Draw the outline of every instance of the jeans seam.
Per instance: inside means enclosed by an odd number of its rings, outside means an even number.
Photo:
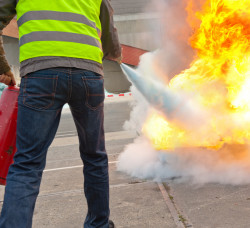
[[[43,77],[29,77],[31,76],[25,78],[34,78],[47,79],[54,79],[54,77],[50,78],[52,77],[49,78],[45,77],[47,78]]]
[[[103,78],[91,79],[87,79],[83,77],[82,79],[87,81],[88,80],[102,80],[104,78],[102,77]]]
[[[59,72],[62,73],[66,73],[66,75],[69,71],[69,69],[64,69],[66,70],[55,68],[50,68],[49,71]],[[47,69],[42,69],[37,71],[39,75],[40,70],[41,71],[43,71]]]
[[[94,81],[97,80],[103,80],[104,78],[102,75],[98,76],[93,76],[96,78],[86,78],[89,76],[85,75],[81,78],[85,81],[91,80],[89,81],[94,80]]]
[[[55,82],[54,80],[55,85],[54,89],[55,87],[54,92],[54,96],[53,103],[54,105],[55,99],[57,88],[58,80],[58,76],[57,74],[56,78]]]
[[[85,79],[83,76],[82,78],[86,93],[85,104],[88,108],[94,111],[96,111],[98,108],[103,106],[103,102],[102,102],[98,105],[95,107],[91,106],[88,102],[88,98],[91,96],[93,96],[89,94],[89,90],[87,84],[86,86],[85,80],[101,80],[99,79]],[[99,94],[99,95],[104,96],[103,94]]]
[[[51,96],[55,93],[51,93],[49,94],[43,94],[31,95],[27,94],[26,96],[28,97],[32,96],[36,97],[37,96]]]
[[[27,82],[27,77],[24,77],[25,80],[24,81],[23,94],[23,105],[25,102],[25,98],[24,94],[26,93],[26,82],[27,84],[26,80]]]
[[[72,93],[72,71],[70,68],[70,80],[69,87],[70,85],[69,92],[69,101],[71,99]]]

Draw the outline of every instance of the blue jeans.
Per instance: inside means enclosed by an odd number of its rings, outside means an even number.
[[[17,139],[17,151],[14,158],[14,163],[10,168],[8,173],[4,199],[0,220],[0,228],[32,228],[32,218],[36,200],[39,192],[40,184],[44,168],[45,168],[47,151],[55,136],[59,124],[62,108],[65,103],[69,104],[79,136],[80,151],[80,155],[84,165],[83,171],[84,175],[84,190],[88,206],[88,212],[84,224],[84,228],[108,228],[109,214],[109,189],[108,160],[105,147],[103,123],[104,117],[103,109],[104,99],[104,94],[103,77],[93,72],[72,68],[52,68],[31,73],[24,77],[21,82],[18,104]]]

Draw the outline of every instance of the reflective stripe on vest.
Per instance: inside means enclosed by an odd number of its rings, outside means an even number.
[[[19,0],[16,10],[19,29],[20,61],[21,62],[27,59],[44,56],[54,56],[80,58],[91,60],[102,63],[102,47],[100,38],[101,36],[101,24],[99,19],[101,0],[90,0],[86,1],[80,0],[73,0],[66,2],[62,0]]]

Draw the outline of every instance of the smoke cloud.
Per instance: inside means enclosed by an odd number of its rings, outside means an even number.
[[[152,0],[152,3],[148,7],[146,12],[154,11],[158,12],[159,19],[158,24],[154,21],[149,25],[154,32],[154,36],[147,42],[152,42],[153,39],[155,43],[158,43],[158,49],[153,61],[152,62],[151,65],[157,73],[157,75],[161,77],[162,80],[166,81],[170,79],[174,76],[178,74],[183,70],[187,68],[192,61],[195,54],[194,50],[190,47],[189,42],[189,38],[192,33],[192,29],[189,25],[189,23],[186,19],[188,15],[185,9],[187,5],[185,0],[178,1],[174,0]],[[199,6],[195,5],[195,9]],[[158,26],[158,30],[154,29]]]
[[[135,177],[160,181],[170,178],[174,178],[179,181],[189,181],[202,184],[210,182],[216,182],[226,184],[243,184],[250,183],[249,175],[250,169],[250,162],[249,147],[243,144],[229,145],[225,145],[219,150],[200,148],[202,147],[193,147],[185,148],[180,145],[171,151],[159,151],[154,148],[148,138],[142,134],[142,129],[147,118],[153,113],[162,110],[156,110],[142,94],[133,86],[130,88],[136,101],[131,104],[133,108],[131,113],[130,120],[123,125],[126,130],[135,130],[141,134],[134,142],[126,147],[123,153],[119,156],[118,170]],[[198,26],[199,22],[187,17],[186,8],[186,1],[164,0],[154,0],[149,8],[155,7],[159,14],[160,34],[155,34],[154,38],[159,44],[159,49],[152,53],[148,53],[141,57],[141,61],[137,71],[146,80],[153,80],[162,86],[167,84],[175,75],[179,74],[191,64],[196,54],[189,45],[188,42],[193,27]],[[178,90],[178,95],[186,105],[182,110],[183,116],[178,117],[187,129],[189,127],[189,132],[193,141],[200,141],[205,140],[212,144],[219,140],[220,134],[230,135],[230,128],[220,128],[220,125],[213,129],[207,126],[205,119],[209,119],[211,109],[201,112],[199,106],[192,100],[192,94],[184,94]],[[203,4],[204,0],[199,0],[187,6],[195,10]],[[220,116],[222,122],[224,123],[232,121],[232,116]],[[235,122],[234,127],[240,129],[242,124],[239,120]],[[192,117],[185,118],[190,112],[197,114]],[[221,90],[219,86],[215,84],[215,89]],[[174,102],[177,100],[173,99],[168,102]],[[219,131],[213,133],[215,129]]]
[[[230,184],[237,185],[250,183],[249,175],[250,169],[249,161],[250,161],[249,155],[245,161],[235,159],[233,153],[228,153],[228,148],[226,148],[220,154],[216,151],[208,150],[197,148],[180,148],[174,151],[156,151],[145,137],[142,136],[137,138],[134,143],[127,146],[124,151],[119,157],[118,170],[126,173],[134,177],[145,179],[152,179],[156,181],[163,181],[167,179],[174,179],[179,182],[187,182],[196,184],[215,183]],[[243,151],[242,153],[248,153],[249,148],[239,148],[242,147],[238,145],[233,148]],[[227,158],[222,160],[220,156],[225,156],[226,153]]]

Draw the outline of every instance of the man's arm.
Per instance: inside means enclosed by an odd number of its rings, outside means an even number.
[[[12,81],[13,84],[15,84],[15,80],[13,75],[10,70],[10,67],[6,59],[5,54],[3,47],[2,36],[2,31],[9,23],[14,17],[16,14],[16,0],[0,0],[0,76],[0,82],[7,84],[8,84]]]
[[[103,0],[102,3],[101,7],[100,18],[102,26],[102,36],[101,38],[104,56],[104,58],[106,58],[117,59],[121,57],[121,44],[120,46],[117,30],[114,25],[113,16],[113,10],[109,0]]]

